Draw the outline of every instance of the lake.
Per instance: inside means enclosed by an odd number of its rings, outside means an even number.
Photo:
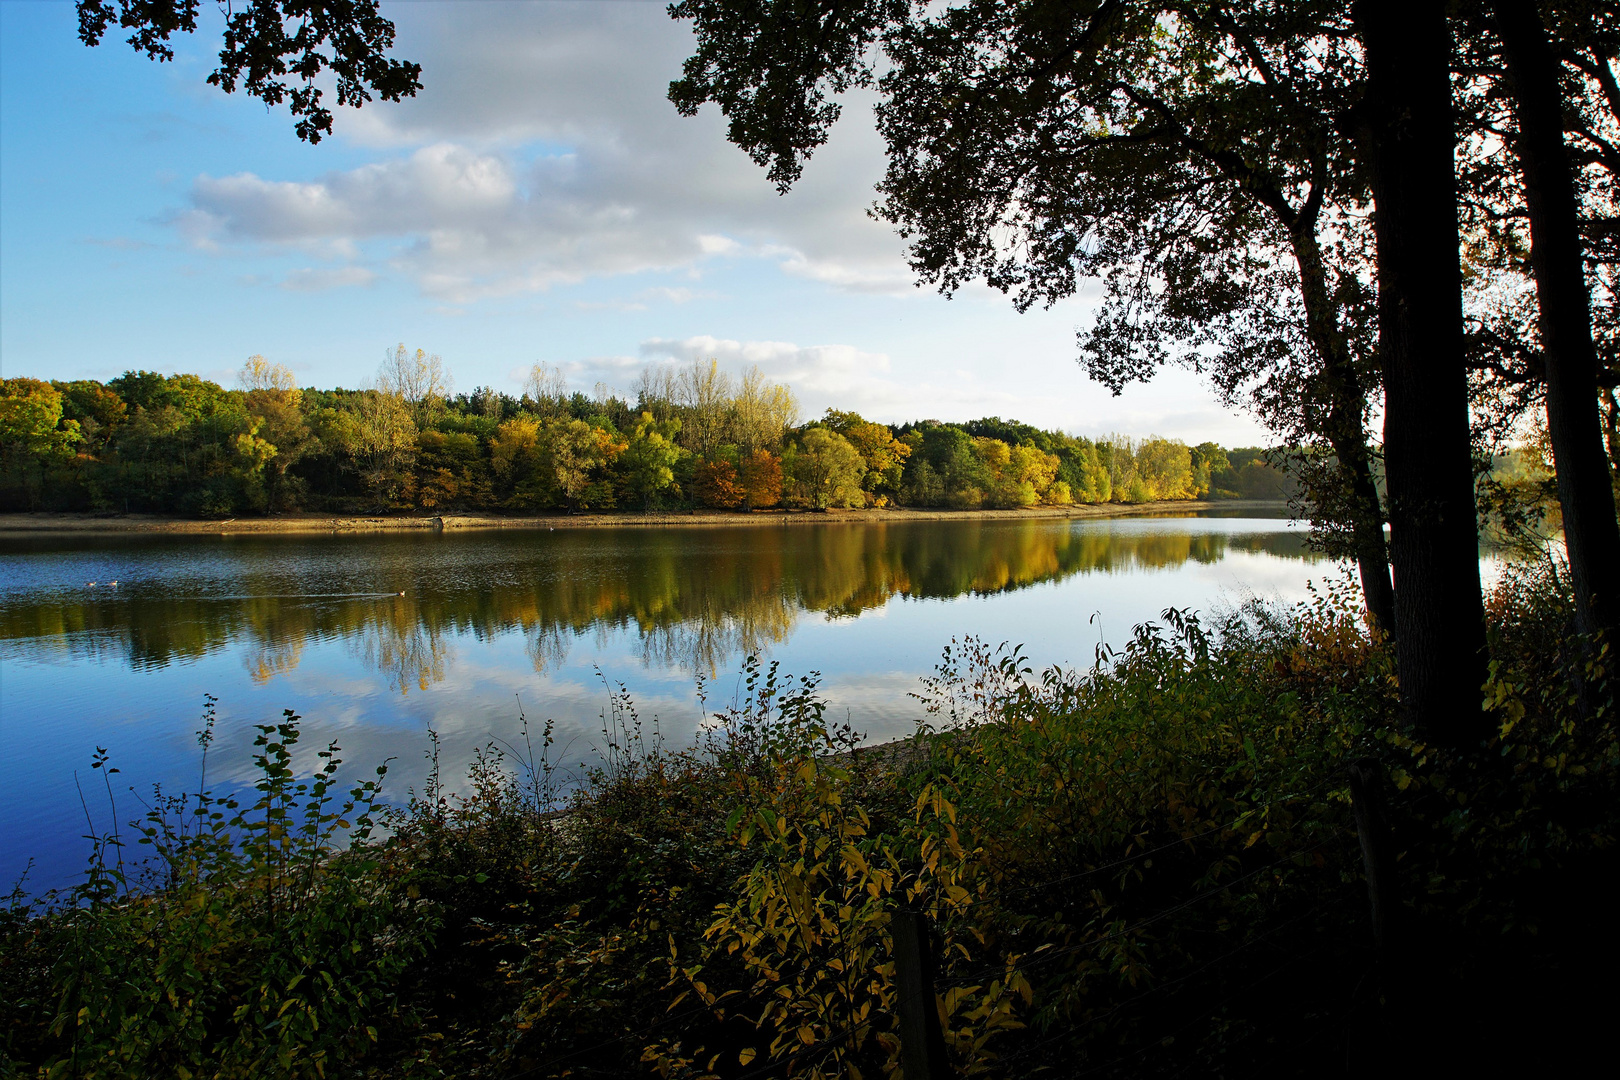
[[[554,719],[564,764],[589,760],[599,744],[609,685],[626,687],[644,721],[676,745],[692,740],[702,719],[695,680],[704,677],[711,708],[733,700],[744,656],[761,654],[796,676],[818,671],[830,714],[878,742],[911,733],[923,711],[913,694],[954,636],[1021,643],[1033,664],[1090,665],[1099,641],[1122,644],[1133,626],[1172,605],[1208,611],[1252,596],[1290,601],[1343,568],[1306,550],[1303,526],[1278,517],[1192,515],[1079,520],[1023,518],[711,527],[277,536],[37,538],[0,540],[0,889],[11,885],[32,857],[31,889],[62,885],[77,876],[87,849],[78,777],[99,830],[111,824],[106,792],[89,766],[97,746],[110,751],[120,819],[134,818],[154,782],[173,790],[197,781],[197,731],[206,694],[219,699],[209,778],[223,789],[248,778],[253,727],[293,709],[305,718],[300,765],[333,738],[356,773],[394,757],[386,786],[396,799],[423,781],[429,728],[440,733],[445,776],[456,778],[480,746],[520,741],[521,723]]]

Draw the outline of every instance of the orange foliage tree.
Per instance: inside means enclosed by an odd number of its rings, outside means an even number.
[[[758,450],[742,457],[736,472],[742,498],[742,504],[746,509],[767,508],[779,504],[782,497],[783,477],[780,458],[766,450]]]
[[[693,496],[705,506],[721,508],[735,508],[744,501],[744,489],[739,485],[737,470],[734,464],[722,457],[702,462],[695,471],[692,484]]]

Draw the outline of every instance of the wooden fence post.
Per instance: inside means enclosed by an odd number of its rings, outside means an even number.
[[[1370,758],[1350,763],[1349,774],[1353,810],[1362,851],[1370,901],[1374,936],[1380,968],[1388,975],[1396,958],[1400,905],[1393,838],[1384,812],[1382,788],[1383,773],[1378,763]]]
[[[891,915],[891,931],[895,948],[897,1003],[900,1021],[901,1059],[905,1080],[949,1080],[946,1052],[933,985],[935,962],[926,914],[901,910]]]

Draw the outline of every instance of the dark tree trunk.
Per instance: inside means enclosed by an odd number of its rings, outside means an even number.
[[[1409,720],[1427,737],[1457,747],[1474,744],[1487,730],[1480,704],[1486,664],[1465,369],[1454,154],[1455,140],[1449,80],[1450,39],[1443,0],[1356,0],[1352,16],[1366,56],[1368,89],[1355,117],[1358,146],[1374,197],[1380,343],[1385,389],[1385,453],[1396,605],[1396,654],[1402,704]]]
[[[1352,533],[1361,584],[1371,623],[1382,634],[1392,638],[1397,632],[1396,599],[1391,578],[1387,545],[1383,524],[1383,513],[1371,467],[1371,456],[1361,429],[1361,413],[1359,407],[1354,414],[1354,432],[1348,431],[1349,423],[1337,415],[1330,415],[1329,422],[1334,429],[1345,431],[1344,438],[1330,439],[1348,482],[1353,509]],[[1340,411],[1336,403],[1333,414]]]
[[[1574,179],[1563,136],[1559,65],[1533,0],[1498,0],[1494,7],[1519,125],[1514,146],[1520,163],[1531,230],[1531,259],[1540,310],[1540,333],[1546,356],[1546,408],[1579,630],[1587,635],[1600,630],[1613,634],[1620,617],[1620,538],[1599,410],[1596,352],[1592,336],[1589,296],[1585,279]]]
[[[1612,471],[1620,462],[1620,401],[1617,401],[1614,388],[1604,386],[1601,390],[1604,436],[1609,456],[1609,467]]]
[[[1335,319],[1335,308],[1328,295],[1327,279],[1313,220],[1305,220],[1294,231],[1293,246],[1301,277],[1301,290],[1305,305],[1307,333],[1322,365],[1330,402],[1324,432],[1338,460],[1339,470],[1347,486],[1351,534],[1365,601],[1372,625],[1384,635],[1395,635],[1395,603],[1384,531],[1384,514],[1373,476],[1363,423],[1367,400]]]

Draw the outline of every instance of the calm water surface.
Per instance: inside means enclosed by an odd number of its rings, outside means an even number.
[[[141,807],[127,790],[194,783],[198,756],[195,737],[205,693],[218,697],[218,737],[210,756],[210,777],[225,787],[247,779],[253,727],[292,708],[305,717],[304,766],[329,739],[339,740],[346,762],[366,769],[393,756],[388,785],[396,797],[422,780],[428,729],[442,733],[446,774],[457,775],[479,746],[518,738],[520,719],[555,718],[568,761],[586,759],[599,742],[606,680],[626,685],[641,713],[677,744],[693,737],[701,718],[694,675],[708,677],[711,706],[731,700],[745,655],[767,655],[795,675],[818,671],[832,712],[877,742],[911,732],[922,710],[912,693],[954,635],[1022,643],[1034,664],[1089,664],[1099,640],[1120,644],[1133,626],[1171,605],[1207,610],[1254,595],[1291,601],[1340,569],[1305,550],[1302,527],[1281,519],[1189,516],[1082,521],[1016,520],[456,534],[188,537],[0,541],[0,890],[35,859],[30,886],[62,885],[82,866],[86,825],[75,780],[89,781],[91,753],[105,746],[118,766],[119,817],[133,818]],[[105,792],[85,784],[100,829],[108,826]]]

